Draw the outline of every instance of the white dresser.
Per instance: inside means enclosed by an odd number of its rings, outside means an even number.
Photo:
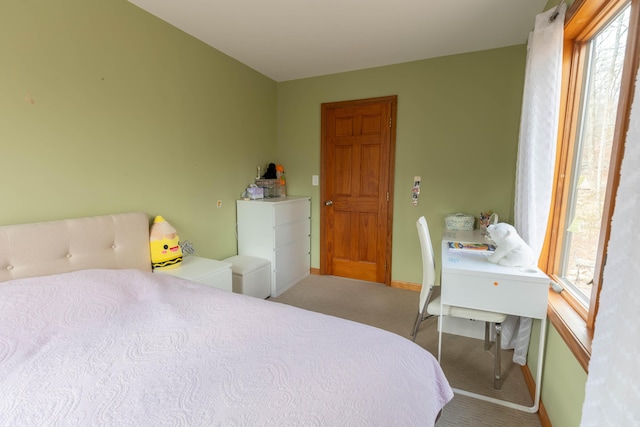
[[[271,264],[271,297],[277,297],[310,273],[310,197],[282,197],[278,198],[255,200],[237,200],[238,239],[238,254],[262,258],[269,260]]]
[[[215,260],[193,256],[186,256],[178,267],[166,270],[154,270],[155,273],[168,274],[227,291],[232,292],[232,276],[231,263]]]

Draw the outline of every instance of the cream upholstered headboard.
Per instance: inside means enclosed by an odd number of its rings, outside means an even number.
[[[149,217],[143,213],[124,213],[119,214],[16,225],[0,226],[0,282],[20,278],[62,273],[78,270],[95,268],[114,269],[133,268],[151,272],[151,265],[149,247]]]

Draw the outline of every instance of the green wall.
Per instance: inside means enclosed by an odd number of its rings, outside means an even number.
[[[554,427],[578,427],[580,424],[585,393],[587,374],[578,362],[554,327],[550,327],[547,336],[543,375],[541,399]],[[533,353],[530,347],[529,354]]]
[[[396,137],[392,279],[417,283],[421,281],[421,266],[415,222],[423,214],[427,219],[435,242],[440,240],[444,218],[448,213],[463,212],[477,216],[483,210],[494,210],[505,221],[512,220],[515,168],[526,50],[524,45],[433,59],[321,77],[284,82],[278,85],[278,158],[286,166],[289,194],[312,196],[312,267],[319,267],[319,242],[320,212],[319,187],[311,186],[311,175],[320,174],[320,103],[392,95],[398,95],[398,113]],[[419,206],[413,207],[411,201],[413,179],[416,174],[422,178]]]
[[[583,368],[577,361],[553,325],[547,320],[547,329],[545,335],[545,353],[542,379],[541,400],[553,426],[560,427],[578,427],[581,421],[582,407],[584,400],[587,375]],[[527,365],[534,379],[538,368],[538,349],[541,321],[534,319],[528,355]]]
[[[179,230],[182,240],[190,240],[203,256],[222,258],[236,253],[234,202],[255,174],[256,166],[272,162],[285,164],[289,194],[312,196],[312,266],[319,267],[319,187],[311,187],[311,175],[320,173],[320,103],[390,95],[398,95],[398,109],[393,241],[393,281],[420,281],[420,264],[414,220],[424,214],[432,226],[434,241],[438,241],[445,214],[460,211],[477,215],[480,210],[493,209],[506,221],[512,221],[515,163],[525,58],[524,45],[307,79],[277,83],[122,0],[6,0],[0,7],[0,140],[1,182],[0,225],[130,211],[164,216]],[[579,426],[586,376],[553,327],[548,328],[542,398],[554,426]],[[414,174],[424,178],[419,207],[411,207],[411,190]],[[535,322],[532,343],[536,343],[540,325]],[[535,373],[535,356],[529,360]]]
[[[277,83],[178,30],[124,0],[6,0],[0,7],[0,54],[2,69],[0,76],[0,179],[3,193],[0,212],[0,224],[17,223],[128,211],[143,211],[151,216],[162,215],[178,229],[181,239],[191,241],[201,255],[220,258],[236,254],[235,223],[235,202],[255,174],[256,165],[268,162],[276,149]],[[222,201],[222,207],[216,208],[217,199]]]

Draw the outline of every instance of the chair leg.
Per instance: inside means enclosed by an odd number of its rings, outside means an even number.
[[[496,350],[494,372],[494,389],[501,389],[501,333],[502,327],[501,323],[496,323],[495,327],[496,333]]]
[[[484,348],[485,350],[489,350],[491,345],[490,342],[490,322],[485,322],[485,337]]]
[[[416,318],[415,324],[414,325],[413,332],[411,336],[413,337],[413,342],[415,342],[418,330],[421,323],[424,318],[424,314],[426,313],[426,309],[433,291],[433,287],[430,289],[424,304],[421,308]]]
[[[413,342],[415,342],[417,335],[418,330],[423,318],[423,314],[422,312],[418,312],[414,325],[412,334]]]

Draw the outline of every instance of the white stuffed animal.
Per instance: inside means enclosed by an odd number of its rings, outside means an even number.
[[[533,266],[536,262],[533,251],[518,234],[515,228],[509,224],[505,223],[491,224],[487,228],[490,238],[496,243],[496,249],[487,259],[492,262],[497,264],[506,266],[523,267]]]

